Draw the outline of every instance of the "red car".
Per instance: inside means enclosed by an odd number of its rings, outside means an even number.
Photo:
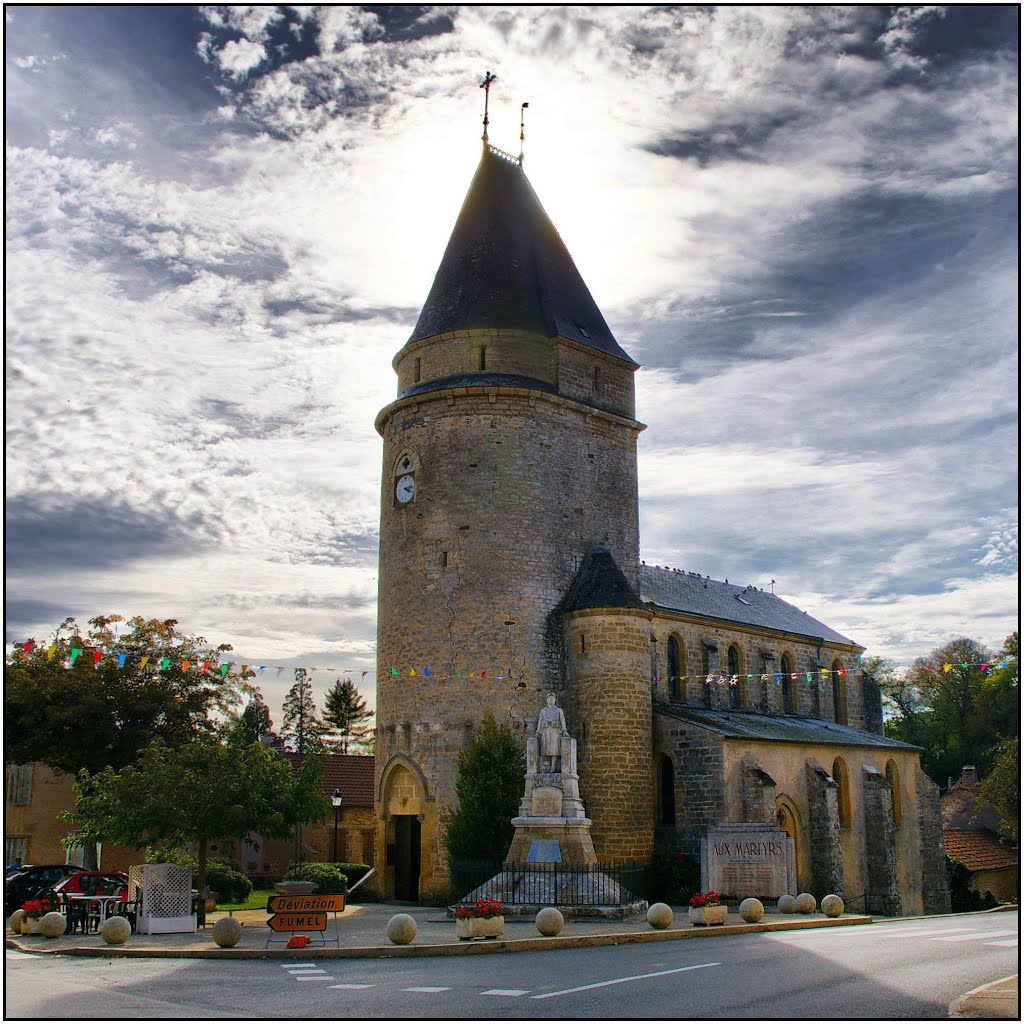
[[[118,895],[123,900],[128,899],[128,875],[122,872],[78,871],[53,886],[53,891],[58,894]]]

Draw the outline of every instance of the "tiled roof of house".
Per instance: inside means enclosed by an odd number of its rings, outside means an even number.
[[[971,872],[1015,867],[1019,866],[1019,851],[1000,842],[996,834],[986,829],[951,829],[943,828],[943,841],[946,853],[961,863]]]
[[[333,754],[328,756],[325,769],[324,794],[329,797],[336,788],[341,792],[344,807],[374,807],[374,768],[375,760],[372,755]],[[287,751],[280,751],[281,755],[289,761],[294,769],[301,762],[303,755]]]
[[[910,751],[921,749],[881,735],[853,727],[820,720],[787,715],[767,715],[741,710],[719,710],[658,702],[654,710],[659,714],[692,723],[726,738],[840,746],[853,746]]]
[[[861,646],[775,595],[753,587],[742,587],[684,571],[641,564],[639,578],[641,599],[663,608],[703,617],[775,630],[844,645]]]

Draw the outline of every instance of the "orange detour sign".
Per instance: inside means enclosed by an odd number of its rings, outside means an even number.
[[[275,915],[268,919],[268,926],[275,932],[310,931],[325,931],[327,926],[327,912],[314,912],[312,913],[287,913]]]
[[[268,900],[267,911],[273,914],[300,913],[317,913],[340,912],[345,909],[345,898],[344,894],[334,895],[298,895],[283,894],[271,896]]]

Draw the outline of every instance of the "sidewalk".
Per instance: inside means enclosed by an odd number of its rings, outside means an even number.
[[[973,990],[952,1003],[949,1009],[949,1016],[955,1018],[999,1020],[1004,1019],[1020,1020],[1019,997],[1019,977],[1015,975],[1010,977]]]
[[[350,906],[337,918],[338,942],[334,941],[334,924],[329,919],[325,945],[318,945],[319,933],[309,933],[313,942],[303,949],[284,949],[288,934],[272,934],[266,924],[268,916],[264,910],[240,911],[231,915],[244,926],[241,941],[234,948],[220,949],[212,939],[212,924],[229,914],[220,911],[207,915],[207,927],[194,933],[159,935],[133,934],[123,946],[108,945],[99,934],[63,936],[57,939],[7,934],[5,946],[26,952],[84,956],[123,957],[247,959],[320,959],[428,956],[518,952],[700,938],[765,931],[848,926],[872,922],[871,916],[848,915],[832,920],[819,913],[785,915],[769,910],[759,924],[747,924],[733,911],[724,926],[700,927],[689,925],[686,908],[674,908],[673,927],[661,931],[651,928],[643,914],[624,921],[579,921],[568,918],[559,937],[541,937],[532,918],[506,918],[504,939],[458,941],[454,923],[442,908],[370,903]],[[386,930],[389,919],[400,912],[412,916],[418,926],[415,940],[407,946],[396,946],[388,940]]]

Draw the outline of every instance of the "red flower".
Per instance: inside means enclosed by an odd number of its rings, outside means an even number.
[[[690,900],[690,906],[696,908],[701,908],[707,906],[716,906],[721,904],[721,895],[716,891],[710,890],[706,893],[696,893]]]
[[[463,919],[472,918],[491,918],[503,915],[503,906],[500,900],[480,898],[472,905],[458,907],[455,912],[457,918]]]

